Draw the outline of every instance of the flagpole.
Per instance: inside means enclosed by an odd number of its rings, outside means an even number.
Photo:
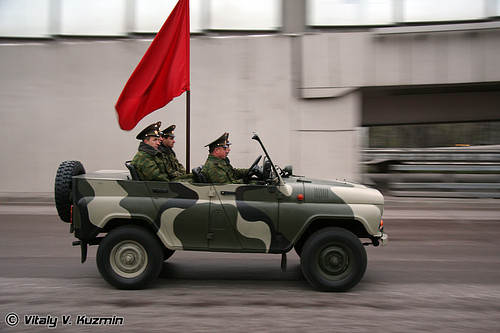
[[[187,90],[186,93],[186,145],[186,172],[190,173],[190,90]]]

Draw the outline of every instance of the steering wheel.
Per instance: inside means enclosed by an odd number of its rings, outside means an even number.
[[[262,155],[259,155],[253,163],[252,163],[247,172],[243,178],[243,179],[248,180],[255,171],[254,170],[257,166],[262,157]]]
[[[271,162],[265,156],[262,169],[262,177],[265,181],[266,180],[271,178],[272,168]]]

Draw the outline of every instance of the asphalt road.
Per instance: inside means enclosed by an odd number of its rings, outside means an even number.
[[[80,264],[79,248],[70,246],[74,238],[68,231],[68,225],[60,221],[51,205],[32,205],[0,204],[0,332],[43,332],[54,326],[52,332],[88,331],[97,332],[385,332],[498,332],[500,327],[500,206],[496,201],[420,200],[388,200],[384,215],[385,227],[389,235],[389,246],[368,249],[368,268],[362,281],[351,291],[344,293],[323,293],[312,290],[301,274],[298,256],[291,252],[288,258],[288,272],[280,272],[280,255],[260,255],[178,252],[164,264],[161,275],[152,288],[138,291],[122,291],[111,288],[100,276],[95,263],[96,247],[91,247],[87,263]]]

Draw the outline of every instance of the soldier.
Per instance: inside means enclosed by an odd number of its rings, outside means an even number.
[[[141,141],[139,145],[138,150],[131,163],[136,169],[142,181],[143,180],[169,181],[169,180],[162,154],[158,149],[160,142],[160,131],[161,121],[150,125],[138,134],[136,138]]]
[[[173,132],[177,125],[172,125],[161,131],[161,143],[158,149],[163,155],[165,161],[166,169],[168,176],[171,179],[179,177],[186,175],[186,171],[183,165],[179,162],[173,149],[175,142],[175,136]]]
[[[206,176],[208,181],[212,183],[231,183],[242,184],[244,175],[248,172],[248,169],[237,169],[232,167],[227,156],[229,153],[231,144],[228,140],[229,133],[226,132],[216,140],[205,146],[205,147],[209,146],[209,155],[203,167],[202,173]]]

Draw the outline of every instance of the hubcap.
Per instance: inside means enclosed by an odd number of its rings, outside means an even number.
[[[126,278],[132,278],[138,276],[146,269],[148,261],[147,253],[143,246],[135,241],[127,240],[119,243],[112,249],[110,256],[110,264],[115,273]]]
[[[349,271],[350,260],[349,255],[347,251],[341,247],[337,246],[329,246],[321,250],[318,260],[319,267],[322,274],[325,278],[332,280],[337,280],[343,278],[345,274]]]

